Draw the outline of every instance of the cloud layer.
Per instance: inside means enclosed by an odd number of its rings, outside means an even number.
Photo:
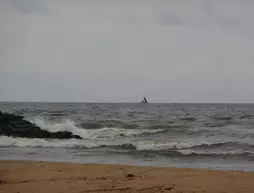
[[[86,1],[76,0],[72,1],[56,0],[2,0],[0,4],[0,24],[2,29],[0,35],[0,101],[66,101],[135,102],[145,95],[152,101],[157,102],[254,102],[254,91],[250,85],[254,80],[254,21],[254,1],[219,0],[211,1],[206,0],[176,1]]]

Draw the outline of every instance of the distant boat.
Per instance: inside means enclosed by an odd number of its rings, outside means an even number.
[[[145,96],[141,102],[141,104],[145,104],[148,103],[146,98]]]

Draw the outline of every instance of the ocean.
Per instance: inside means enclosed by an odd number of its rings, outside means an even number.
[[[82,140],[76,139],[61,140],[59,139],[38,139],[16,138],[0,136],[0,160],[22,160],[53,161],[83,163],[97,163],[120,164],[143,165],[178,167],[220,169],[227,170],[239,170],[254,171],[254,104],[159,104],[101,103],[0,103],[0,111],[22,115],[27,119],[43,129],[51,131],[70,131],[74,134],[83,138]]]

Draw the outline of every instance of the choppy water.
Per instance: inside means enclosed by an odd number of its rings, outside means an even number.
[[[0,103],[0,110],[7,112],[12,112],[23,116],[42,128],[51,131],[61,131],[65,130],[70,131],[74,134],[81,136],[83,140],[72,139],[68,140],[54,140],[34,139],[16,138],[0,136],[0,159],[15,159],[57,161],[82,162],[113,163],[147,165],[162,165],[180,167],[195,167],[221,169],[237,169],[250,170],[254,171],[254,104],[134,104],[98,104],[76,103]]]

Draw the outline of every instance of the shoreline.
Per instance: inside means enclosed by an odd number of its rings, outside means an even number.
[[[200,192],[217,193],[235,193],[239,192],[244,193],[254,193],[254,172],[244,171],[214,170],[209,169],[165,167],[157,166],[144,166],[128,165],[106,164],[90,164],[58,162],[30,161],[0,160],[0,192],[11,193],[18,193],[35,192],[37,193],[48,192],[76,193],[87,192],[169,192],[196,193]]]
[[[2,162],[11,163],[15,162],[24,163],[40,163],[59,164],[64,164],[83,165],[88,165],[107,166],[114,166],[133,167],[145,167],[156,168],[163,169],[161,168],[170,169],[183,169],[188,170],[207,171],[211,171],[230,172],[236,172],[253,173],[254,175],[254,171],[250,170],[236,169],[235,170],[231,169],[211,168],[199,167],[201,168],[195,167],[185,167],[177,166],[163,165],[150,165],[136,164],[114,163],[86,162],[62,161],[40,160],[36,160],[14,159],[0,159],[0,165]]]
[[[35,159],[11,158],[0,158],[0,162],[6,162],[4,161],[11,162],[35,162],[56,163],[77,164],[83,164],[104,165],[115,165],[141,167],[146,167],[167,168],[185,169],[206,170],[218,171],[241,172],[250,172],[254,173],[254,169],[235,167],[236,168],[230,167],[216,167],[214,166],[210,167],[202,166],[196,167],[191,164],[190,163],[187,167],[186,164],[182,165],[177,165],[174,163],[159,163],[161,164],[155,163],[149,163],[143,162],[143,164],[141,159],[139,162],[120,162],[114,163],[111,161],[105,162],[101,161],[97,162],[93,160],[89,161],[86,161],[82,160],[82,161],[63,159]]]

